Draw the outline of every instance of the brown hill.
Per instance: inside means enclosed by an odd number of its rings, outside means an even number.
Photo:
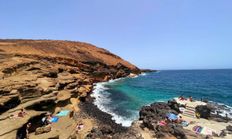
[[[127,67],[131,69],[135,69],[137,68],[133,65],[117,56],[102,48],[99,48],[91,44],[80,42],[67,41],[53,40],[0,40],[0,52],[3,51],[7,53],[19,54],[28,55],[49,56],[50,57],[59,57],[73,59],[83,62],[100,62],[109,65],[116,65],[116,64],[120,63]]]
[[[93,88],[93,83],[132,75],[131,73],[137,73],[141,72],[138,68],[126,61],[104,49],[96,47],[90,44],[78,42],[64,41],[38,40],[0,40],[0,125],[6,128],[0,130],[0,138],[15,138],[25,132],[24,128],[27,123],[32,123],[32,128],[29,130],[31,138],[49,138],[54,136],[60,136],[60,138],[67,138],[71,135],[75,125],[71,126],[67,124],[75,123],[79,120],[84,120],[81,117],[74,119],[66,117],[60,119],[58,123],[52,126],[53,130],[47,134],[42,134],[40,129],[45,127],[37,123],[41,123],[41,119],[44,115],[44,112],[50,112],[55,114],[62,109],[67,109],[80,115],[84,113],[79,109],[78,105],[80,101],[84,102],[91,100],[89,96]],[[14,118],[20,110],[21,108],[25,108],[28,114],[26,117],[17,119],[16,123]],[[95,122],[85,123],[88,127],[83,132],[83,139],[95,124]],[[42,135],[35,135],[35,132]],[[91,121],[96,118],[91,118]]]

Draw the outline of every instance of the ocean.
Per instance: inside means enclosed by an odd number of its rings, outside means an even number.
[[[224,117],[226,113],[230,117],[232,117],[232,70],[166,70],[168,71],[163,71],[148,73],[144,73],[134,78],[124,78],[120,79],[112,80],[108,82],[98,83],[95,85],[94,90],[92,96],[96,98],[94,104],[98,106],[99,109],[112,115],[114,120],[124,126],[130,126],[134,120],[138,119],[139,115],[139,111],[142,106],[150,104],[154,102],[165,102],[175,97],[182,95],[186,97],[192,96],[194,98],[199,100],[202,99],[206,99],[220,108],[221,114]]]

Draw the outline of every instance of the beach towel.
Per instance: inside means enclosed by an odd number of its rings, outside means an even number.
[[[160,121],[159,120],[158,125],[162,126],[166,126],[168,124],[164,121]]]
[[[202,132],[201,130],[201,134],[206,135],[212,135],[213,134],[213,130],[207,127],[203,127]]]
[[[204,127],[198,126],[194,126],[193,129],[194,132],[195,130],[195,133],[200,134],[203,128]]]
[[[183,113],[186,109],[183,107],[181,107],[179,108],[180,112],[182,112]]]
[[[166,115],[169,120],[174,120],[174,121],[178,119],[178,116],[177,115],[172,113],[169,113]]]
[[[63,116],[67,116],[68,115],[70,111],[68,110],[62,110],[57,114],[55,115],[60,117]]]
[[[184,127],[186,127],[190,124],[186,121],[182,121],[184,122],[181,122],[181,125]]]
[[[58,122],[59,118],[55,116],[53,117],[52,118],[50,122],[54,122],[52,123]]]

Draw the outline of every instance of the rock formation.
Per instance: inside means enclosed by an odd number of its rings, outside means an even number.
[[[60,107],[70,103],[70,98],[78,98],[83,101],[85,101],[87,97],[92,90],[93,83],[127,76],[131,73],[137,74],[141,72],[137,67],[104,49],[96,47],[90,44],[80,42],[62,41],[38,40],[0,40],[0,118],[0,125],[5,127],[7,127],[0,131],[0,138],[13,138],[19,128],[23,126],[31,118],[41,115],[45,111],[55,112],[56,107]],[[27,119],[17,121],[17,123],[9,126],[8,117],[21,108],[25,108],[30,113],[30,117],[26,118]]]

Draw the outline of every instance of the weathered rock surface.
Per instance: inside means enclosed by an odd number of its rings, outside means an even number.
[[[36,113],[38,115],[45,111],[54,111],[55,107],[59,106],[63,106],[69,103],[71,98],[84,98],[89,96],[89,94],[92,90],[92,86],[94,82],[102,81],[127,76],[131,73],[139,73],[140,71],[138,68],[126,61],[104,49],[96,47],[90,44],[78,42],[64,41],[34,40],[0,40],[0,115],[1,123],[9,122],[10,121],[5,121],[9,115],[11,115],[15,112],[23,108],[30,112]],[[20,126],[22,126],[28,121],[22,121],[17,124],[17,126],[9,126],[0,131],[0,138],[4,138],[14,134]]]
[[[159,138],[169,138],[174,136],[174,137],[178,139],[195,138],[204,138],[198,135],[194,134],[193,133],[193,132],[183,129],[184,128],[176,123],[168,123],[167,126],[160,126],[159,127],[158,122],[165,119],[166,118],[166,114],[170,112],[176,114],[178,114],[179,110],[178,107],[179,107],[177,103],[173,101],[169,101],[168,103],[164,103],[160,102],[154,103],[149,106],[145,106],[141,109],[139,114],[140,116],[139,120],[142,122],[141,127],[143,128],[147,128],[151,131],[154,132],[156,137]]]
[[[132,129],[129,129],[124,132],[115,132],[112,128],[108,126],[104,126],[104,127],[97,128],[93,128],[89,134],[87,135],[86,139],[97,139],[95,138],[104,139],[108,138],[117,139],[143,139],[142,135],[136,131]]]
[[[200,114],[200,118],[203,118],[208,119],[210,116],[212,109],[210,106],[206,105],[200,105],[196,107],[196,112]]]
[[[226,127],[227,130],[232,132],[232,126],[230,125]]]

